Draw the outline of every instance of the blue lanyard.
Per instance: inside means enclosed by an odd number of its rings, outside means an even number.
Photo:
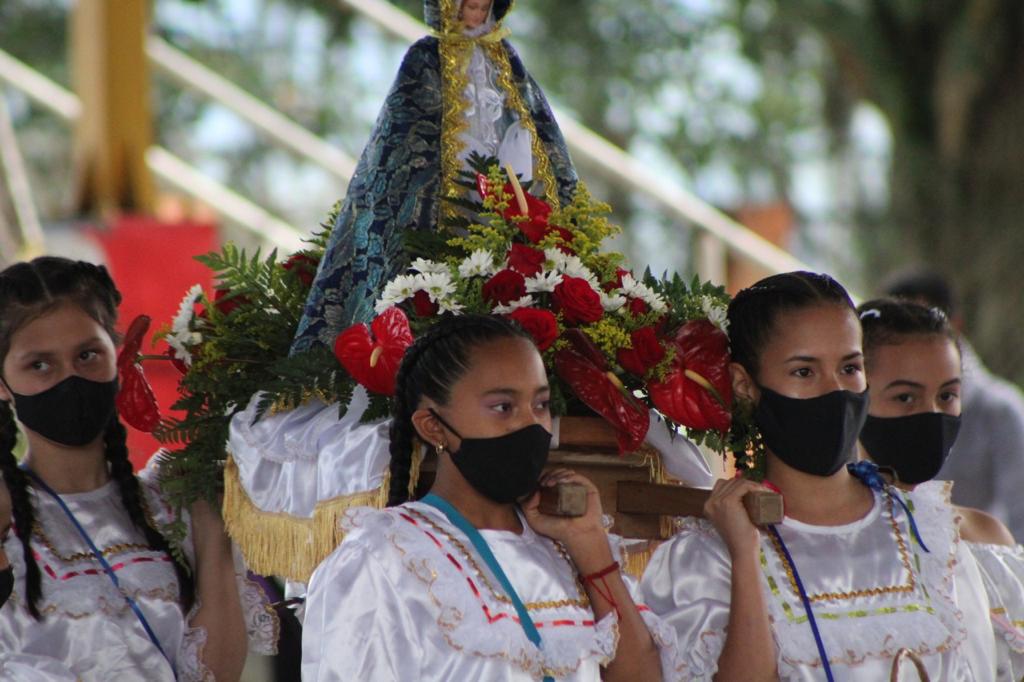
[[[775,525],[767,525],[768,529],[774,536],[783,553],[785,559],[792,571],[794,580],[812,631],[828,682],[835,682],[830,666],[827,654],[814,615],[809,598],[807,594],[794,561]]]
[[[23,465],[21,467],[35,482],[40,488],[55,500],[72,523],[118,591],[123,597],[134,613],[148,637],[174,670],[174,664],[165,652],[138,604],[121,586],[115,572],[91,538],[59,495],[34,472],[27,467]]]
[[[429,493],[419,501],[440,510],[453,525],[466,535],[500,584],[516,610],[521,625],[528,639],[540,649],[542,645],[541,635],[534,624],[526,608],[481,534],[459,511],[447,501],[433,493]],[[545,675],[544,682],[553,682],[553,678]]]

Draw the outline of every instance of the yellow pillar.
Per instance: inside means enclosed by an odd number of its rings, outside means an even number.
[[[149,9],[147,0],[76,0],[71,15],[71,61],[73,86],[82,104],[82,114],[75,132],[76,204],[78,211],[105,214],[121,211],[148,213],[153,209],[154,192],[152,179],[144,157],[153,139],[150,99],[150,77],[145,48]]]

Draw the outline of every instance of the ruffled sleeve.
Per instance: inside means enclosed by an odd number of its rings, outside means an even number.
[[[623,570],[623,579],[659,651],[659,656],[664,680],[676,680],[678,652],[675,630],[660,616],[653,611],[650,606],[644,603],[639,581],[627,572]],[[627,555],[624,541],[620,536],[609,534],[609,541],[613,554],[621,566],[625,566],[627,561]]]
[[[271,606],[268,596],[255,580],[251,580],[240,552],[233,546],[234,571],[247,632],[250,651],[264,655],[276,655],[280,626],[278,616]],[[202,628],[191,627],[187,625],[200,607],[198,600],[186,617],[186,630],[179,653],[180,666],[179,679],[213,679],[201,661],[202,649],[206,639],[206,631]],[[159,458],[154,456],[138,475],[146,495],[149,511],[158,527],[170,523],[179,518],[175,509],[165,499],[159,485]],[[187,510],[181,510],[181,519],[185,524],[188,533],[182,542],[182,551],[191,567],[195,568],[195,555],[190,518]],[[186,675],[183,670],[193,670],[192,675]]]
[[[1018,680],[1024,677],[1024,547],[1017,545],[1012,547],[992,544],[965,543],[976,560],[989,601],[991,619],[996,638],[997,659],[999,679],[1009,679]]]
[[[385,567],[373,554],[369,545],[351,536],[316,569],[309,585],[302,642],[302,679],[306,682],[327,682],[345,680],[373,680],[381,682],[422,679],[417,662],[423,660],[423,649],[419,642],[419,629],[413,626],[414,620],[406,607],[406,600],[396,586]]]
[[[705,521],[689,518],[682,521],[679,533],[656,550],[640,582],[640,599],[675,632],[677,651],[673,661],[667,665],[663,659],[663,672],[666,679],[711,680],[717,671],[718,661],[725,643],[730,603],[731,565],[725,549],[711,525]]]

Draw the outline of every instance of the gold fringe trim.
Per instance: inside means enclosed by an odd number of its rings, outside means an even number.
[[[241,483],[237,466],[228,452],[224,473],[224,491],[223,516],[228,533],[240,549],[249,568],[258,574],[279,576],[307,583],[315,567],[340,544],[344,535],[339,522],[345,511],[354,507],[364,506],[383,508],[387,501],[390,475],[386,474],[382,484],[378,489],[341,496],[318,502],[310,519],[283,513],[267,512],[260,509],[252,502]]]
[[[496,43],[482,46],[497,67],[498,76],[497,83],[506,94],[508,106],[518,115],[520,124],[528,131],[531,137],[531,146],[534,159],[534,177],[543,183],[547,202],[554,208],[560,207],[557,184],[554,179],[549,158],[538,135],[535,123],[520,93],[514,84],[509,56],[503,45]]]
[[[506,95],[506,104],[519,118],[520,124],[530,133],[532,154],[534,158],[534,177],[543,183],[547,202],[554,208],[559,208],[558,190],[547,154],[538,135],[535,124],[520,93],[514,84],[509,56],[500,41],[509,34],[499,21],[492,33],[475,38],[464,38],[455,15],[455,0],[441,0],[442,30],[439,42],[439,53],[442,83],[441,182],[441,224],[459,217],[458,207],[449,200],[461,197],[465,191],[457,183],[461,165],[458,157],[464,146],[461,136],[468,126],[464,115],[467,106],[463,94],[468,84],[467,69],[474,45],[479,45],[494,63],[498,73],[497,84]]]
[[[654,552],[661,543],[661,541],[655,540],[651,540],[642,548],[624,550],[625,562],[624,571],[636,579],[640,580]]]

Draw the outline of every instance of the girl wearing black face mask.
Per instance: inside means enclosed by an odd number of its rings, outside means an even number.
[[[0,466],[4,485],[0,487],[0,510],[11,508],[12,525],[3,546],[13,568],[13,594],[0,611],[0,679],[174,680],[237,679],[245,662],[246,634],[231,547],[218,515],[205,504],[193,506],[184,550],[192,565],[188,569],[174,560],[158,526],[172,519],[162,499],[154,465],[135,478],[125,445],[126,433],[115,410],[117,379],[115,323],[120,296],[104,267],[45,256],[0,271]],[[13,454],[21,425],[27,448],[20,464]]]
[[[846,291],[829,276],[799,272],[772,276],[739,293],[728,308],[734,393],[750,402],[766,448],[766,478],[783,494],[786,517],[779,526],[760,529],[752,525],[742,504],[743,495],[759,486],[743,478],[718,482],[705,508],[707,520],[686,519],[679,534],[656,551],[643,577],[641,594],[649,605],[676,628],[680,649],[689,653],[685,677],[696,680],[887,680],[904,657],[916,662],[934,679],[995,679],[994,638],[987,621],[984,590],[974,559],[958,543],[954,509],[934,495],[896,499],[867,472],[856,470],[874,489],[848,470],[868,408],[859,323]]]
[[[396,680],[661,679],[659,651],[647,627],[659,621],[636,606],[619,568],[617,546],[602,527],[599,494],[587,479],[564,469],[541,475],[550,442],[549,390],[543,362],[529,335],[499,317],[469,315],[444,318],[408,348],[398,373],[390,437],[389,509],[350,512],[343,523],[346,539],[313,573],[307,597],[303,637],[303,680],[316,681],[351,679]],[[537,488],[564,481],[578,482],[588,489],[588,510],[582,518],[566,519],[539,514]],[[414,440],[438,452],[436,477],[428,495],[414,502],[409,499]]]
[[[864,456],[874,462],[903,490],[934,488],[937,494],[949,499],[951,483],[930,481],[938,474],[955,441],[961,419],[961,359],[954,332],[943,311],[907,301],[880,299],[866,302],[858,308],[864,335],[865,364],[871,386],[871,412],[859,438]],[[996,640],[1000,679],[1019,680],[1024,674],[1024,650],[1011,642],[1024,642],[1024,629],[1017,624],[1024,622],[1024,549],[1017,545],[1008,529],[996,518],[980,510],[956,506],[960,521],[960,535],[979,565],[990,602],[993,626],[997,634]]]

